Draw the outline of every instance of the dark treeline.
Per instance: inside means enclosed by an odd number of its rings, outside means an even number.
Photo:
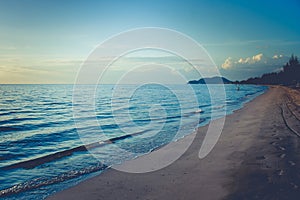
[[[251,78],[241,81],[237,81],[234,83],[241,84],[263,84],[278,85],[282,85],[291,86],[296,85],[300,83],[300,64],[298,60],[297,56],[292,55],[288,62],[283,66],[283,70],[276,72],[263,74],[261,77]]]

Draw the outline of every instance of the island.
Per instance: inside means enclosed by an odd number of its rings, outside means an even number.
[[[194,80],[188,81],[188,84],[232,84],[233,82],[224,77],[215,76],[215,77],[202,78],[198,80]]]

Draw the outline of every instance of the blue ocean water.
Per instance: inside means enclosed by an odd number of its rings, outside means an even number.
[[[233,85],[225,85],[226,100],[215,98],[216,102],[212,105],[210,96],[219,97],[217,92],[221,85],[213,85],[210,94],[206,85],[169,85],[165,86],[154,84],[150,84],[139,87],[132,85],[120,85],[116,91],[115,85],[101,85],[94,93],[92,104],[85,105],[91,98],[88,91],[92,90],[95,86],[85,85],[80,86],[81,98],[74,101],[73,90],[73,85],[0,85],[0,197],[7,199],[42,199],[53,193],[71,186],[87,178],[99,174],[108,167],[114,164],[149,152],[161,146],[191,133],[193,129],[206,124],[212,119],[211,113],[214,112],[213,118],[223,117],[224,113],[229,114],[240,108],[247,102],[266,91],[267,87],[262,86],[242,85],[239,90]],[[90,148],[96,145],[87,141],[93,141],[98,143],[96,148],[101,149],[101,154],[95,158],[83,145],[88,143]],[[113,151],[111,142],[132,153],[125,155],[120,155]],[[90,118],[91,113],[96,116],[96,124]],[[191,97],[190,88],[195,94]],[[90,133],[98,133],[101,129],[101,134],[96,135]],[[180,134],[176,135],[174,133],[178,132],[180,127]],[[147,136],[147,142],[145,142],[144,136]],[[102,142],[100,146],[98,142]]]

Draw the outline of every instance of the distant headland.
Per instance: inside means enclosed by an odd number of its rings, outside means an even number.
[[[202,78],[198,80],[192,80],[187,83],[189,84],[229,84],[233,83],[233,82],[224,77],[215,76],[215,77],[206,78]]]

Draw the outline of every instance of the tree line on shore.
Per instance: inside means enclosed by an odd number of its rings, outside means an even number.
[[[284,65],[282,70],[278,72],[267,73],[262,75],[261,77],[250,78],[246,80],[233,82],[233,83],[238,84],[258,84],[279,85],[284,85],[288,86],[299,85],[300,83],[300,64],[298,59],[297,56],[292,55],[288,62]]]

